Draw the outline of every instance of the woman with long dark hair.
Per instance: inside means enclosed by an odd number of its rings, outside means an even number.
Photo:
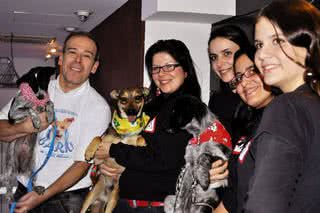
[[[170,104],[178,97],[182,95],[191,95],[200,100],[200,96],[201,92],[192,59],[189,50],[183,42],[178,40],[171,39],[167,40],[160,40],[153,44],[147,51],[145,58],[146,67],[152,80],[151,85],[151,101],[145,105],[145,112],[152,118],[142,135],[147,144],[145,147],[135,147],[126,145],[121,143],[112,145],[98,151],[97,154],[100,158],[110,157],[114,158],[120,164],[125,167],[125,171],[117,171],[102,165],[99,170],[106,175],[117,175],[122,172],[119,183],[120,187],[120,200],[113,212],[164,212],[163,205],[164,198],[168,195],[175,194],[175,187],[178,175],[185,162],[184,158],[185,150],[189,140],[192,136],[185,131],[180,131],[173,133],[168,133],[168,120],[170,116]]]
[[[280,88],[284,94],[276,98],[265,110],[253,144],[248,153],[254,157],[254,169],[251,175],[244,212],[253,212],[258,213],[269,212],[278,213],[288,212],[292,213],[299,212],[320,212],[320,168],[319,164],[320,158],[319,152],[320,148],[320,89],[320,62],[320,11],[311,4],[303,0],[297,0],[288,2],[273,2],[260,11],[255,27],[255,45],[256,49],[255,60],[257,66],[262,74],[266,84]]]
[[[235,88],[230,88],[228,83],[234,78],[233,61],[234,53],[238,50],[248,48],[250,43],[244,31],[236,25],[223,25],[212,30],[208,43],[208,51],[211,68],[215,75],[220,79],[219,83],[218,90],[212,91],[208,105],[210,109],[220,120],[231,134],[234,145],[240,137],[248,133],[243,128],[243,121],[238,116],[236,112],[241,111],[243,114],[246,110],[246,106],[241,101],[240,97],[232,90]]]
[[[254,169],[254,160],[251,155],[246,155],[246,153],[255,141],[252,140],[255,134],[261,119],[264,109],[273,99],[278,94],[271,87],[264,84],[262,77],[254,63],[254,49],[247,46],[246,50],[240,49],[234,55],[234,67],[235,77],[230,82],[231,86],[236,89],[237,93],[241,98],[252,110],[246,115],[247,117],[245,127],[250,132],[247,136],[240,139],[235,146],[233,153],[229,161],[229,185],[225,190],[222,200],[217,208],[214,212],[216,213],[233,212],[238,212],[240,213],[243,207],[249,183],[248,178]],[[212,175],[212,178],[217,178],[216,175]],[[215,168],[216,171],[222,168]]]

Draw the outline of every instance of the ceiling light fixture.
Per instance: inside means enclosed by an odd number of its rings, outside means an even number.
[[[55,47],[53,47],[49,49],[49,52],[52,53],[56,53],[57,52],[57,48]]]
[[[59,47],[57,43],[56,38],[54,38],[48,42],[47,45],[45,58],[46,60],[50,59],[54,56],[58,54],[58,47]]]
[[[70,26],[68,26],[63,29],[67,32],[74,32],[78,30],[78,28],[76,27]]]
[[[79,20],[82,22],[86,22],[88,20],[89,16],[93,14],[93,12],[88,10],[77,10],[74,14],[78,16]]]
[[[52,38],[49,43],[49,45],[53,45],[56,41],[56,38]]]
[[[49,53],[47,53],[45,57],[47,59],[49,59],[53,56]]]

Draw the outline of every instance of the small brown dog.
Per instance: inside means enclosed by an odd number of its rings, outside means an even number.
[[[119,90],[113,90],[110,94],[111,98],[116,102],[116,108],[113,114],[111,125],[103,136],[94,138],[87,148],[85,154],[85,158],[88,162],[93,159],[96,166],[103,163],[113,168],[120,168],[121,166],[116,163],[114,159],[110,158],[102,162],[94,158],[94,155],[100,143],[117,143],[121,142],[129,145],[140,146],[145,146],[146,144],[144,138],[138,134],[145,128],[150,118],[142,112],[145,100],[149,93],[149,89],[143,87],[139,88],[135,87]],[[111,213],[118,201],[119,187],[119,179],[114,179],[103,175],[99,175],[98,179],[92,189],[87,196],[82,207],[81,213],[85,213],[89,206],[93,204],[97,207],[92,207],[92,212],[100,212]]]

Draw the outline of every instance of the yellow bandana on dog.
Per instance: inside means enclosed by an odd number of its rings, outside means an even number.
[[[118,134],[128,136],[132,135],[137,134],[142,131],[147,124],[150,118],[149,116],[144,113],[141,114],[143,115],[139,117],[135,120],[136,121],[132,123],[126,118],[120,118],[116,112],[116,110],[113,114],[112,125]]]

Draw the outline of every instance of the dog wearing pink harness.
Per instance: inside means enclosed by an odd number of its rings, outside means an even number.
[[[18,79],[17,83],[19,90],[17,94],[12,101],[8,115],[8,120],[10,124],[15,124],[23,122],[27,117],[31,118],[33,125],[35,129],[40,129],[41,123],[38,113],[46,112],[48,122],[51,123],[54,119],[54,109],[53,102],[50,100],[47,92],[48,86],[51,76],[55,74],[56,69],[52,67],[35,67]],[[0,175],[0,181],[7,189],[6,197],[12,201],[13,197],[12,189],[16,184],[16,176],[23,175],[30,177],[34,164],[34,158],[33,153],[36,142],[37,133],[34,133],[29,135],[21,137],[8,144],[5,158],[6,160],[3,171],[5,172]],[[34,188],[32,189],[38,193],[43,193],[44,188],[39,186]]]

